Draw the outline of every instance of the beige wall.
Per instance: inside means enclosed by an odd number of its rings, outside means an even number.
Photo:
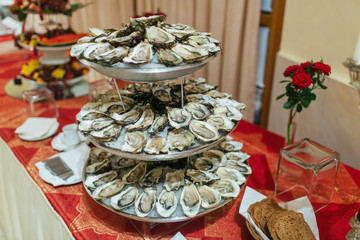
[[[340,153],[343,162],[360,170],[360,120],[359,97],[356,90],[349,85],[349,75],[346,68],[341,64],[345,59],[353,55],[360,30],[360,0],[349,0],[345,1],[337,0],[288,0],[286,4],[283,29],[283,35],[280,50],[277,56],[274,76],[268,129],[281,135],[285,136],[288,113],[282,106],[285,99],[275,101],[275,97],[284,92],[285,85],[278,83],[285,78],[281,75],[287,66],[295,64],[312,59],[317,61],[321,58],[332,67],[332,73],[326,84],[329,88],[326,90],[316,90],[317,100],[311,104],[309,108],[300,113],[297,118],[298,126],[296,136],[297,140],[308,137]]]

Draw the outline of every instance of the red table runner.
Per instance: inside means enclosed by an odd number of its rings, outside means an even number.
[[[4,139],[28,173],[40,187],[54,208],[63,219],[76,239],[141,239],[140,235],[126,218],[118,215],[98,205],[86,192],[81,184],[56,188],[44,182],[39,176],[35,163],[44,160],[58,152],[51,148],[51,138],[35,142],[27,142],[20,139],[13,131],[26,120],[23,110],[23,103],[6,95],[3,88],[7,82],[18,74],[24,61],[4,63],[0,65],[0,136]],[[251,155],[249,162],[253,172],[249,177],[246,185],[251,187],[265,195],[272,195],[274,188],[274,179],[276,174],[279,152],[284,143],[284,138],[279,136],[246,121],[241,121],[231,136],[236,140],[244,143],[243,151]],[[350,228],[349,221],[360,207],[360,172],[340,162],[333,199],[330,205],[316,213],[317,221],[321,239],[344,239]],[[232,201],[220,209],[216,210],[205,216],[199,218],[179,230],[188,239],[252,239],[246,227],[244,218],[238,212],[244,190],[241,192],[237,199]],[[58,119],[60,125],[57,135],[65,124],[75,123],[75,116],[83,105],[89,101],[87,97],[56,101],[60,114]],[[0,60],[5,59],[11,55],[1,55]]]

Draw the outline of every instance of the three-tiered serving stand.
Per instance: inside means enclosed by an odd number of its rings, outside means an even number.
[[[92,68],[96,71],[113,79],[121,101],[122,97],[115,79],[119,79],[131,82],[134,84],[143,82],[147,83],[177,79],[180,81],[181,89],[181,106],[184,107],[184,85],[186,81],[186,77],[205,66],[211,60],[216,57],[216,55],[207,58],[199,62],[169,67],[162,64],[158,64],[154,63],[139,65],[124,63],[121,62],[113,65],[108,65],[89,61],[85,59],[80,59],[80,62]],[[135,214],[134,209],[118,211],[113,209],[110,205],[108,200],[95,200],[97,203],[113,212],[126,217],[132,224],[143,238],[146,235],[153,235],[152,231],[156,231],[159,237],[165,236],[191,222],[197,218],[222,207],[233,199],[222,199],[218,207],[211,209],[201,209],[199,213],[193,218],[189,218],[184,215],[179,206],[171,217],[167,218],[163,218],[154,211],[147,217],[141,218]],[[137,154],[121,151],[120,147],[123,140],[119,137],[115,142],[102,142],[95,139],[88,135],[86,136],[95,146],[120,157],[144,161],[167,161],[177,159],[184,159],[189,165],[189,157],[203,152],[216,146],[222,142],[230,133],[223,134],[216,140],[209,143],[197,143],[190,148],[185,149],[182,151],[171,151],[166,154],[159,154],[153,155],[142,153]],[[86,174],[86,168],[89,164],[89,159],[84,168],[83,175],[83,183],[85,182]],[[84,187],[90,196],[92,195],[90,190],[84,184]],[[177,197],[181,195],[178,192]]]

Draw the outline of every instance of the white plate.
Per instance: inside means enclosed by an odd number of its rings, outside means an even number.
[[[37,141],[45,139],[50,137],[56,133],[58,129],[59,125],[59,122],[56,122],[49,130],[46,135],[40,136],[35,138],[20,134],[18,134],[19,138],[23,139],[21,140],[30,141]]]

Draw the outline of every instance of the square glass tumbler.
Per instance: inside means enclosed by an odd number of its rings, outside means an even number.
[[[321,209],[330,203],[332,198],[335,183],[337,174],[338,166],[340,159],[340,154],[309,139],[307,138],[291,145],[285,147],[280,150],[280,154],[275,185],[275,190],[274,194],[277,199],[284,202],[305,196],[307,196],[312,204],[315,212]]]
[[[52,91],[45,87],[40,87],[40,88],[29,90],[24,91],[22,95],[24,104],[25,104],[25,113],[30,117],[57,117],[60,115],[59,114],[54,97],[54,95]]]
[[[109,90],[115,89],[112,83],[109,79],[101,79],[99,80],[98,80],[91,82],[88,83],[89,89],[89,99],[91,100],[95,98],[98,94],[103,94]]]

